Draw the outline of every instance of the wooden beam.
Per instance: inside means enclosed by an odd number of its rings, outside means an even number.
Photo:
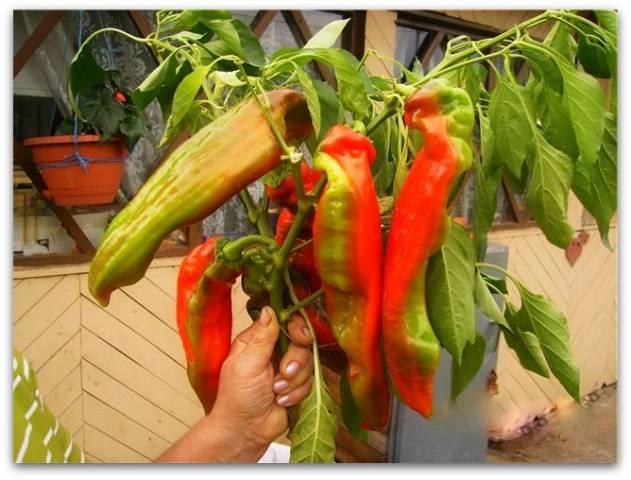
[[[250,28],[256,37],[260,38],[267,29],[275,17],[279,10],[261,10],[257,12],[255,17],[251,23]]]
[[[30,36],[14,56],[13,63],[13,78],[16,78],[22,69],[62,17],[65,15],[66,11],[60,10],[56,10],[48,12]]]
[[[344,13],[342,17],[351,19],[349,23],[342,33],[342,48],[351,52],[356,58],[361,60],[365,51],[366,10],[355,10],[353,11]]]
[[[416,11],[397,11],[397,25],[405,27],[430,31],[438,31],[455,35],[467,35],[474,39],[492,37],[501,33],[500,30],[446,15],[441,13],[425,10],[420,10]]]
[[[27,157],[21,145],[14,139],[14,158],[19,164],[40,194],[42,198],[58,219],[69,235],[76,243],[81,253],[88,254],[94,254],[96,250],[94,246],[73,218],[66,209],[55,204],[53,200],[46,198],[43,193],[47,188],[45,183],[39,171],[31,159]]]
[[[502,176],[502,185],[504,189],[506,197],[509,201],[510,206],[517,221],[517,223],[522,224],[529,220],[527,210],[520,205],[516,198],[514,191],[507,181]]]
[[[151,25],[142,11],[136,10],[129,10],[128,12],[132,21],[140,33],[141,36],[146,38],[153,33],[153,29]],[[157,56],[153,49],[149,45],[145,45],[147,49],[150,54],[159,65],[160,61]]]
[[[435,36],[432,38],[431,42],[424,53],[423,57],[419,59],[421,62],[423,67],[423,71],[426,72],[429,70],[429,63],[431,58],[436,50],[441,44],[446,37],[446,34],[443,32],[437,32]]]
[[[312,36],[312,32],[310,30],[304,17],[300,11],[296,10],[283,10],[282,13],[285,20],[288,25],[293,36],[297,44],[302,48]],[[335,80],[329,69],[317,62],[315,62],[315,66],[316,70],[323,80],[324,80],[332,86],[335,86]]]

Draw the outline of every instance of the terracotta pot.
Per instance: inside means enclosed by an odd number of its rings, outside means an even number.
[[[100,135],[81,135],[76,138],[80,155],[91,160],[85,172],[77,162],[71,162],[66,165],[58,164],[73,156],[75,152],[74,136],[70,135],[62,136],[34,137],[25,140],[24,145],[31,149],[35,163],[39,168],[48,189],[43,194],[60,206],[70,206],[108,204],[113,202],[120,183],[124,166],[124,159],[128,154],[122,138],[111,138],[108,142],[100,143]],[[97,161],[103,159],[109,161]]]

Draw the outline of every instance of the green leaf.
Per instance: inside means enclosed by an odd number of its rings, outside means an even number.
[[[427,309],[433,330],[441,344],[452,356],[456,362],[460,363],[462,353],[466,343],[475,341],[475,321],[473,296],[475,276],[475,256],[472,242],[463,226],[449,220],[450,224],[447,236],[439,251],[430,258],[427,269],[427,281],[426,285]]]
[[[162,146],[167,143],[170,139],[174,138],[174,134],[183,128],[182,122],[193,104],[198,93],[210,70],[210,66],[204,66],[194,70],[183,79],[176,88],[173,100],[173,107],[170,115],[166,123],[165,131],[159,145]]]
[[[332,47],[350,19],[344,19],[331,22],[325,26],[311,37],[311,39],[302,47],[306,49],[317,48],[328,48]]]
[[[119,125],[126,115],[124,107],[113,98],[111,90],[105,89],[86,91],[84,96],[79,96],[79,104],[87,122],[107,139],[112,135],[118,132]]]
[[[264,184],[274,188],[278,187],[287,176],[291,174],[291,162],[287,161],[283,161],[279,165],[262,176],[261,180]]]
[[[459,365],[455,362],[452,363],[451,382],[451,399],[454,400],[462,393],[473,379],[479,370],[483,362],[486,349],[486,343],[482,335],[476,334],[475,341],[466,345],[463,352],[461,365]]]
[[[533,133],[532,121],[533,114],[523,94],[523,87],[516,84],[503,75],[491,94],[488,114],[490,126],[494,134],[494,143],[493,154],[489,162],[489,168],[494,169],[504,164],[511,173],[517,178],[521,177],[523,165],[527,158],[532,156],[533,150],[532,131]]]
[[[243,53],[243,58],[250,64],[261,68],[266,62],[266,57],[265,52],[259,40],[243,22],[237,18],[233,18],[231,21],[238,35]]]
[[[77,104],[77,96],[85,92],[93,87],[101,84],[105,79],[105,72],[96,62],[91,52],[92,45],[92,41],[83,43],[73,58],[69,66],[68,73],[68,98],[71,105],[80,118],[84,118]]]
[[[578,157],[578,148],[576,143],[576,139],[572,123],[569,119],[569,115],[566,104],[563,100],[563,96],[549,88],[544,84],[539,84],[536,97],[537,110],[541,123],[542,132],[545,139],[555,148],[569,156],[572,161],[576,161]]]
[[[518,45],[521,51],[526,58],[531,69],[534,75],[540,82],[545,84],[550,89],[561,95],[563,92],[563,77],[554,56],[550,54],[546,55],[545,52],[550,50],[543,48],[543,45],[532,42],[520,42]]]
[[[618,29],[618,16],[615,10],[594,10],[594,13],[597,19],[599,25],[611,34],[615,44],[617,45]]]
[[[473,222],[474,244],[477,260],[484,259],[486,251],[486,243],[487,234],[492,225],[497,207],[497,194],[501,177],[501,169],[496,169],[489,172],[476,156],[474,156],[475,173],[474,177],[475,201],[473,212]],[[494,141],[494,134],[490,127],[488,118],[479,107],[480,134],[482,159],[486,164],[492,156]]]
[[[344,108],[362,117],[368,115],[369,108],[368,91],[370,82],[364,72],[359,69],[359,62],[351,53],[345,50],[336,48],[320,49],[303,49],[290,48],[279,50],[272,55],[272,62],[269,66],[269,74],[295,70],[296,66],[301,67],[314,59],[332,67],[335,73],[341,102]]]
[[[538,374],[549,379],[550,372],[546,364],[546,360],[536,335],[532,332],[527,330],[528,326],[524,326],[520,314],[513,305],[507,302],[505,312],[505,317],[511,328],[511,331],[503,328],[502,332],[509,348],[513,349],[517,355],[521,365],[526,369]]]
[[[578,70],[570,63],[558,60],[563,78],[563,100],[568,112],[575,134],[576,141],[580,157],[579,162],[594,163],[598,153],[603,135],[605,110],[604,105],[604,92],[596,79],[585,73]]]
[[[188,31],[196,33],[203,33],[207,31],[206,23],[215,20],[229,20],[233,18],[231,14],[224,10],[184,10],[168,21],[161,24],[160,31],[161,34],[171,34],[175,32]],[[204,30],[200,32],[198,27],[204,27]]]
[[[232,87],[238,87],[242,86],[246,84],[246,82],[238,78],[240,72],[237,70],[234,71],[215,71],[210,74],[212,81],[216,83],[220,83]]]
[[[474,291],[473,294],[474,301],[481,313],[487,317],[491,321],[511,331],[511,329],[499,307],[496,302],[480,272],[476,270]]]
[[[441,76],[441,77],[446,79],[453,85],[464,89],[470,97],[473,104],[475,105],[478,101],[480,95],[480,91],[484,88],[482,83],[479,69],[480,67],[476,65],[466,65],[466,66],[456,69]]]
[[[608,57],[608,52],[605,46],[600,42],[591,37],[579,33],[577,58],[583,67],[585,72],[595,77],[602,78],[611,78],[612,74],[609,68],[610,61]]]
[[[506,280],[498,277],[492,276],[482,271],[478,271],[481,276],[487,285],[493,287],[493,291],[498,291],[503,294],[508,294],[507,286],[506,284]]]
[[[317,90],[316,90],[310,77],[301,69],[297,69],[296,74],[303,91],[306,100],[313,126],[314,133],[316,137],[320,137],[321,119],[321,112],[318,94]]]
[[[340,381],[341,411],[342,420],[347,429],[353,436],[361,441],[366,442],[370,437],[369,432],[361,427],[362,421],[361,413],[352,395],[346,372],[344,371],[341,376]]]
[[[577,52],[577,45],[572,35],[572,31],[565,23],[557,22],[552,28],[544,40],[544,44],[557,52],[570,63],[573,63]]]
[[[320,135],[312,135],[307,139],[306,143],[310,151],[314,152],[324,136],[333,125],[337,123],[340,110],[340,105],[338,96],[328,83],[315,79],[310,80],[317,94],[320,111]]]
[[[298,406],[298,419],[289,435],[292,443],[290,457],[290,463],[333,463],[335,458],[335,438],[337,430],[337,418],[334,412],[334,403],[330,395],[323,378],[321,368],[315,357],[314,379],[310,393]]]
[[[548,241],[561,248],[567,247],[571,242],[574,232],[567,218],[567,211],[568,197],[573,174],[573,163],[567,155],[551,146],[538,131],[533,140],[536,146],[537,155],[532,170],[532,176],[526,199],[529,210],[546,237]]]
[[[544,297],[529,291],[522,284],[518,284],[522,302],[522,306],[519,313],[524,323],[528,323],[531,331],[535,334],[539,342],[549,368],[566,390],[576,401],[580,401],[580,393],[579,370],[572,356],[569,345],[569,331],[566,317],[554,304]]]
[[[396,170],[396,146],[397,124],[391,117],[371,133],[370,137],[377,151],[377,157],[372,167],[376,192],[379,197],[390,195],[392,192],[392,186]]]
[[[603,140],[596,163],[591,167],[582,162],[577,164],[572,187],[578,198],[592,216],[596,219],[601,237],[605,245],[609,246],[608,235],[610,222],[617,209],[617,122],[615,117],[607,112],[605,120],[605,130]]]
[[[176,80],[178,63],[175,50],[165,58],[163,62],[156,67],[134,91],[131,96],[133,102],[138,108],[143,109],[156,97],[162,89],[167,88]]]

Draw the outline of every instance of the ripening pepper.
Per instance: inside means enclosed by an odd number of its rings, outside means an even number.
[[[186,356],[188,378],[207,414],[214,404],[222,365],[230,350],[232,325],[231,296],[232,286],[239,272],[224,264],[215,261],[215,253],[219,237],[211,237],[207,241],[193,249],[181,262],[177,281],[176,314],[178,329]]]
[[[381,335],[382,267],[382,248],[379,207],[370,169],[376,155],[375,148],[367,137],[343,125],[335,125],[327,132],[314,158],[315,168],[326,171],[327,183],[317,205],[313,228],[316,268],[322,279],[326,308],[334,335],[348,359],[347,375],[353,397],[366,424],[373,429],[381,430],[385,428],[389,419],[390,396],[382,363],[380,348]]]
[[[265,189],[270,200],[276,204],[283,207],[295,207],[297,204],[297,196],[294,176],[290,174],[280,182],[278,186],[274,187],[265,184]],[[309,194],[322,176],[322,172],[312,169],[306,162],[301,162],[300,167],[300,171],[303,188],[305,193]]]
[[[138,281],[143,275],[163,239],[171,232],[180,227],[203,219],[246,186],[280,164],[282,151],[267,121],[254,99],[250,99],[203,128],[174,151],[141,188],[137,194],[114,219],[106,231],[91,264],[88,281],[90,290],[101,305],[107,306],[112,290]],[[292,90],[276,90],[266,93],[271,115],[287,142],[299,142],[313,130],[303,94]]]
[[[471,100],[464,90],[450,86],[442,81],[432,81],[412,95],[405,103],[404,119],[408,127],[421,130],[424,137],[424,145],[417,155],[406,179],[395,205],[386,250],[384,274],[383,327],[385,359],[388,371],[401,399],[411,408],[426,417],[432,414],[433,378],[439,363],[440,347],[428,317],[425,295],[425,279],[428,260],[442,245],[449,225],[446,208],[448,199],[458,175],[470,168],[472,157],[470,145],[474,116]]]

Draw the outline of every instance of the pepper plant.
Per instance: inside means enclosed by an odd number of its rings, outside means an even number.
[[[333,462],[338,421],[323,377],[319,352],[332,346],[344,352],[349,363],[341,383],[343,423],[359,438],[386,425],[391,392],[424,416],[431,416],[433,376],[442,348],[453,357],[452,394],[454,401],[480,368],[486,347],[475,329],[475,305],[496,325],[525,368],[548,378],[552,374],[575,400],[580,402],[579,371],[570,351],[567,319],[547,298],[532,292],[512,274],[483,261],[502,176],[525,197],[529,210],[549,242],[561,248],[568,246],[574,233],[566,217],[570,190],[596,219],[605,246],[610,220],[616,211],[617,166],[616,145],[617,15],[611,11],[594,11],[596,23],[570,11],[546,11],[492,38],[473,41],[464,35],[450,40],[443,60],[427,73],[400,65],[401,77],[374,77],[367,72],[364,61],[371,56],[398,63],[371,49],[359,60],[345,50],[332,47],[348,21],[330,22],[301,48],[281,48],[268,56],[247,26],[225,11],[158,11],[155,32],[143,39],[109,27],[92,34],[71,62],[68,88],[73,101],[103,72],[91,56],[90,43],[96,35],[116,33],[151,47],[161,63],[130,95],[139,110],[158,100],[166,125],[160,144],[169,144],[184,130],[194,135],[175,150],[108,227],[90,268],[89,283],[93,295],[105,306],[113,290],[141,279],[162,239],[173,229],[203,218],[237,193],[258,233],[233,240],[211,238],[204,274],[194,258],[183,263],[196,265],[196,277],[180,285],[186,305],[178,305],[178,320],[189,364],[189,376],[206,410],[211,407],[221,360],[207,360],[196,342],[224,331],[232,316],[216,305],[225,305],[226,286],[240,275],[253,317],[262,305],[272,305],[283,327],[293,313],[301,313],[313,336],[314,380],[310,395],[290,413],[291,462]],[[447,214],[468,172],[474,171],[475,199],[471,228],[449,221]],[[334,69],[336,88],[310,77],[305,67],[315,60]],[[271,197],[284,208],[275,234],[267,219]],[[261,199],[255,202],[245,187],[261,177],[267,188]],[[513,74],[516,60],[526,61],[531,69],[524,83]],[[544,23],[552,25],[545,39],[535,39],[528,32]],[[607,105],[597,77],[611,79],[611,96]],[[519,307],[508,299],[507,281],[513,282],[521,299]],[[490,70],[496,75],[495,87],[488,92],[483,85]],[[479,146],[471,145],[474,122],[480,128]],[[280,335],[279,350],[286,348],[288,336]],[[505,300],[501,310],[494,298],[498,296]],[[307,150],[316,172],[306,162]],[[383,337],[385,363],[379,345]]]

